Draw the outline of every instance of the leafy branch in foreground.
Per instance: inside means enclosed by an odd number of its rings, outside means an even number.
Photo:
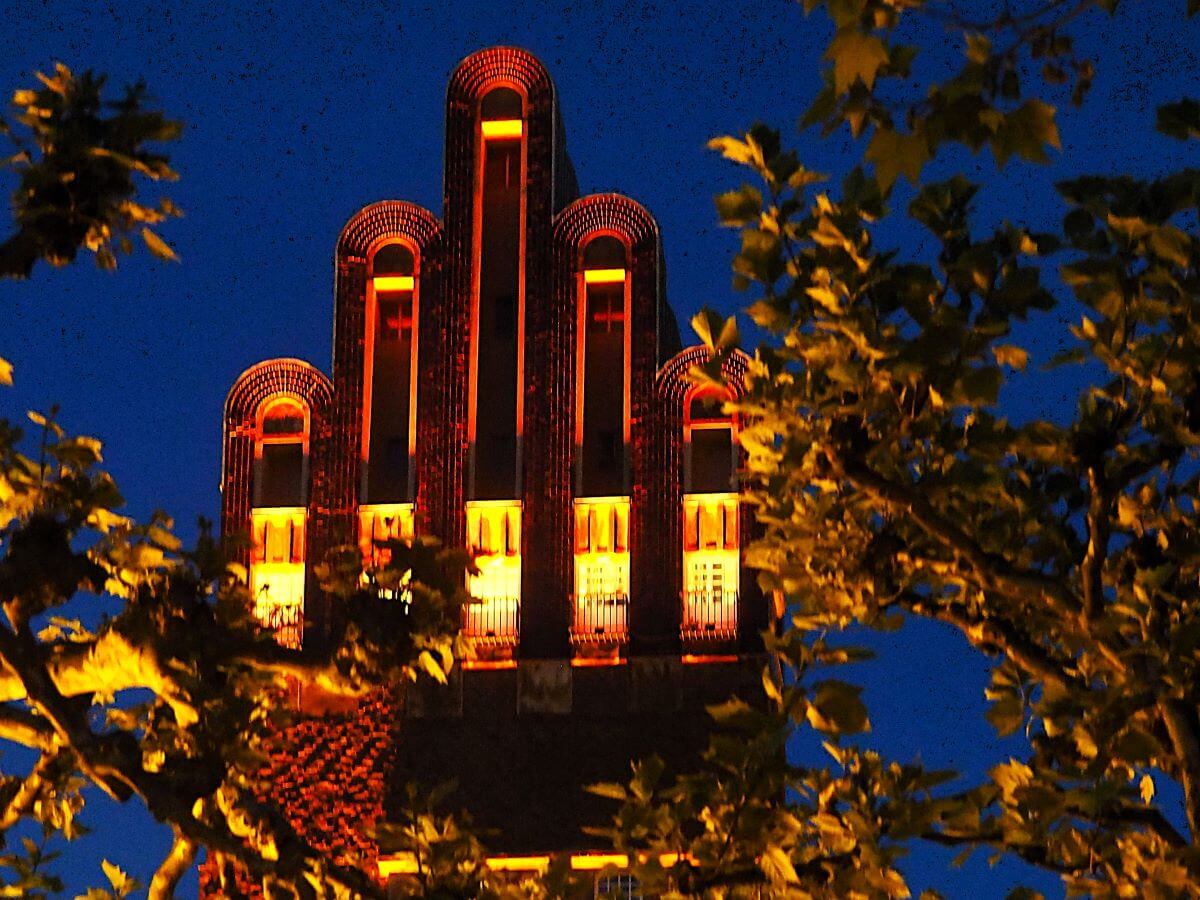
[[[165,196],[152,206],[138,201],[136,175],[153,181],[176,180],[166,156],[148,149],[146,145],[178,139],[183,126],[146,107],[146,88],[141,84],[130,86],[119,100],[104,100],[105,78],[88,71],[77,77],[60,62],[52,75],[37,73],[41,88],[16,90],[12,96],[15,126],[0,117],[0,134],[6,135],[16,150],[2,162],[19,174],[19,184],[11,198],[16,231],[0,245],[0,277],[27,278],[39,259],[57,267],[71,263],[81,248],[93,252],[99,267],[112,270],[117,266],[116,252],[131,253],[135,231],[152,255],[169,260],[177,259],[174,251],[151,227],[181,213]]]
[[[1194,231],[1200,207],[1200,172],[1188,170],[1145,181],[1125,176],[1077,178],[1058,186],[1067,209],[1061,235],[1035,233],[1007,224],[979,238],[969,218],[977,186],[958,176],[920,189],[907,214],[937,240],[936,263],[910,262],[875,248],[872,232],[889,213],[879,182],[854,169],[839,192],[810,193],[815,180],[767,127],[716,142],[725,155],[753,170],[762,183],[718,198],[724,222],[742,231],[742,250],[735,262],[738,283],[762,290],[749,315],[773,336],[750,367],[750,391],[739,407],[753,501],[768,532],[751,552],[769,587],[799,601],[804,628],[835,629],[901,612],[952,624],[978,650],[994,658],[988,717],[1002,735],[1025,730],[1029,754],[995,766],[986,782],[937,799],[929,826],[905,833],[945,845],[995,847],[1062,876],[1071,894],[1188,896],[1200,889],[1200,643],[1200,386],[1194,362],[1200,352],[1200,243]],[[1012,339],[1013,324],[1037,313],[1067,307],[1081,311],[1075,348],[1055,363],[1083,362],[1095,377],[1064,421],[1011,422],[1001,414],[1001,390],[1025,369],[1029,353]],[[1156,785],[1168,778],[1183,787],[1186,824],[1161,804]],[[1059,297],[1042,276],[1052,254],[1071,297]],[[1190,107],[1179,106],[1168,116],[1173,134]]]
[[[271,796],[270,786],[258,783],[265,740],[290,714],[283,687],[298,683],[352,698],[399,677],[416,677],[417,668],[442,675],[456,652],[457,604],[463,601],[463,559],[425,544],[395,547],[384,580],[405,579],[406,599],[387,599],[358,585],[342,599],[340,623],[324,649],[286,650],[258,629],[241,573],[225,566],[206,527],[195,550],[184,552],[161,516],[142,526],[114,511],[122,500],[110,476],[98,469],[100,445],[95,439],[67,436],[51,417],[30,415],[41,428],[37,459],[20,453],[21,432],[0,421],[0,608],[0,740],[22,745],[39,755],[25,776],[7,775],[0,790],[0,830],[6,833],[28,820],[70,840],[83,804],[82,786],[94,784],[119,803],[136,799],[174,832],[174,844],[150,885],[150,897],[169,897],[201,847],[216,857],[221,870],[234,865],[272,896],[348,895],[383,896],[369,874],[325,858],[297,835],[280,810],[261,798]],[[103,592],[121,599],[119,611],[87,629],[80,619],[96,620],[95,598]],[[25,879],[42,878],[33,866]]]

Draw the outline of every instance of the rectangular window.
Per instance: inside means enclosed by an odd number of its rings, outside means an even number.
[[[463,607],[463,630],[470,637],[492,644],[515,644],[519,634],[519,612],[521,592],[521,502],[509,501],[471,501],[466,506],[468,550],[474,554],[474,563],[480,572],[468,576],[468,591],[476,601]]]
[[[686,639],[730,639],[736,635],[737,607],[740,577],[740,555],[738,529],[738,499],[736,494],[727,493],[685,494],[683,506],[684,528],[683,566],[684,582],[682,635]]]
[[[254,604],[254,614],[263,627],[273,632],[281,645],[298,648],[302,641],[305,586],[305,551],[306,511],[303,507],[252,509],[252,547],[250,573],[250,588]]]
[[[628,497],[582,498],[575,501],[575,577],[574,616],[571,630],[574,643],[601,642],[623,642],[627,636],[627,614],[630,579],[629,530],[630,502]]]
[[[306,502],[303,479],[304,446],[299,442],[283,443],[264,443],[261,447],[262,456],[259,469],[260,478],[255,505],[266,507],[277,507],[300,506]]]

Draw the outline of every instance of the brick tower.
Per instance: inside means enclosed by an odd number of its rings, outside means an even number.
[[[447,687],[410,686],[402,697],[383,693],[355,706],[312,712],[281,737],[273,771],[284,803],[302,834],[336,855],[364,855],[383,880],[403,875],[406,860],[379,854],[367,834],[372,823],[387,819],[404,783],[458,781],[455,802],[496,835],[488,847],[506,867],[539,866],[550,853],[570,853],[577,869],[593,868],[598,847],[581,826],[605,824],[612,808],[579,786],[627,777],[630,760],[656,753],[682,767],[707,735],[704,706],[756,682],[767,607],[740,559],[752,518],[738,500],[736,423],[721,411],[725,396],[691,384],[686,372],[708,357],[701,347],[681,349],[675,318],[667,304],[658,225],[642,206],[619,193],[579,197],[552,81],[541,63],[524,50],[502,47],[478,51],[456,66],[447,89],[443,218],[405,201],[374,202],[350,218],[337,241],[332,378],[299,359],[275,359],[252,366],[232,386],[224,414],[222,533],[253,536],[245,555],[258,617],[286,643],[320,640],[331,611],[312,573],[327,548],[357,541],[369,562],[376,539],[429,534],[475,552],[480,574],[472,577],[461,628],[474,640],[478,657],[457,666]],[[729,384],[740,385],[747,361],[736,354],[725,363]]]

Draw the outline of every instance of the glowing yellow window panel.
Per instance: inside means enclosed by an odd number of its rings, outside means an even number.
[[[481,123],[482,129],[482,134],[485,139],[517,139],[523,137],[523,119],[509,119],[507,120],[486,120]]]
[[[463,630],[469,636],[504,643],[515,642],[519,629],[519,612],[521,588],[521,525],[522,503],[515,500],[471,501],[466,504],[468,550],[475,555],[474,562],[480,574],[468,576],[468,592],[479,601],[463,607]]]
[[[390,559],[387,548],[376,546],[381,542],[396,540],[413,541],[415,533],[414,505],[409,503],[363,505],[359,509],[359,544],[365,566],[372,567],[385,566]]]
[[[414,277],[410,275],[393,275],[391,276],[374,276],[373,281],[374,289],[378,292],[410,292],[414,290]]]
[[[736,634],[738,596],[740,577],[740,555],[738,527],[738,497],[734,493],[686,494],[683,503],[684,527],[683,571],[684,579],[682,629],[685,638],[730,639]]]
[[[625,268],[602,268],[598,269],[587,269],[584,273],[584,279],[586,284],[600,284],[621,283],[625,282],[626,272]]]
[[[578,498],[574,506],[575,579],[574,616],[571,631],[576,640],[624,639],[627,632],[627,618],[630,577],[629,533],[630,499],[626,497]]]
[[[251,518],[253,539],[250,572],[250,588],[254,604],[254,615],[263,626],[273,631],[278,641],[285,646],[299,647],[302,639],[305,580],[305,553],[306,509],[302,507],[254,508]]]

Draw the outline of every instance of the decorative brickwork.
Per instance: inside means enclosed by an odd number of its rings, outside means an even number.
[[[659,539],[653,542],[645,566],[647,595],[663,599],[663,606],[654,622],[666,626],[655,645],[661,652],[678,646],[683,584],[682,561],[683,531],[682,501],[683,493],[684,406],[689,390],[694,386],[687,376],[692,367],[704,365],[710,358],[706,347],[694,346],[680,352],[662,368],[657,378],[655,422],[651,434],[650,471],[657,473],[656,480],[648,493],[646,517],[659,528]],[[750,647],[766,624],[765,609],[753,574],[743,567],[740,575],[738,621],[739,643],[746,642]],[[736,351],[725,358],[722,368],[724,378],[740,397],[744,391],[749,359],[743,352]],[[749,535],[754,525],[753,511],[743,503],[740,513],[739,527],[743,535]]]
[[[559,196],[565,190],[574,190],[574,176],[569,176],[553,81],[541,63],[523,49],[495,47],[470,55],[456,67],[446,91],[445,223],[446,276],[443,313],[446,365],[442,407],[437,408],[438,426],[451,433],[441,453],[434,455],[448,485],[444,498],[449,517],[443,536],[454,545],[466,543],[466,521],[463,516],[467,477],[468,436],[467,432],[470,367],[470,320],[476,285],[475,262],[475,183],[478,178],[480,143],[478,128],[480,98],[499,85],[517,91],[524,99],[524,168],[527,172],[524,199],[524,307],[526,311],[526,390],[535,392],[546,375],[531,363],[539,357],[534,346],[552,328],[547,316],[551,282],[551,230],[554,211],[573,198]],[[539,498],[526,493],[526,516],[540,522]],[[541,411],[527,402],[522,431],[526,434]],[[522,592],[527,597],[535,593],[535,583],[525,580]],[[523,552],[531,546],[523,540]]]
[[[389,693],[380,690],[362,701],[351,711],[303,719],[278,734],[268,743],[269,762],[261,773],[273,787],[268,796],[261,797],[282,807],[297,834],[339,863],[360,865],[366,872],[377,873],[377,846],[370,833],[382,816],[387,774],[392,770],[397,739],[395,729],[397,704]],[[215,867],[208,861],[201,868],[201,896],[222,897]],[[242,882],[240,886],[250,897],[261,897],[260,887]]]
[[[506,286],[486,289],[490,347],[501,346],[518,373],[524,414],[512,422],[520,458],[520,495],[484,499],[521,502],[519,552],[505,540],[504,557],[520,567],[520,632],[515,667],[456,669],[447,688],[411,685],[405,704],[379,693],[352,710],[318,711],[314,703],[301,704],[304,717],[274,740],[268,772],[272,793],[303,837],[340,860],[376,865],[369,827],[396,802],[406,779],[434,782],[461,775],[460,799],[483,824],[509,829],[493,845],[505,852],[553,851],[588,846],[578,826],[602,823],[610,808],[576,790],[583,782],[624,778],[630,759],[657,751],[681,767],[703,743],[708,724],[703,705],[757,683],[766,606],[743,566],[737,611],[739,660],[729,660],[731,631],[699,651],[706,665],[687,665],[681,656],[684,430],[689,368],[708,359],[703,347],[681,351],[677,325],[667,301],[659,227],[648,211],[625,195],[601,194],[578,199],[553,83],[543,66],[525,50],[501,47],[473,53],[456,67],[447,89],[443,221],[411,202],[374,202],[351,217],[336,243],[333,381],[299,359],[260,362],[237,379],[225,406],[221,528],[226,537],[250,532],[260,409],[275,397],[292,397],[303,405],[310,421],[307,479],[306,642],[327,636],[333,612],[322,600],[311,570],[332,545],[355,543],[361,486],[375,484],[363,457],[368,356],[368,280],[372,254],[383,242],[400,241],[411,251],[415,283],[389,289],[400,294],[415,286],[415,529],[459,548],[467,544],[466,511],[471,456],[473,319],[478,302],[484,197],[518,196],[509,174],[523,173],[519,226],[512,199],[502,229],[487,234],[505,245]],[[628,330],[628,500],[594,502],[628,511],[628,556],[620,549],[627,592],[610,604],[629,630],[619,658],[589,657],[589,667],[570,664],[576,474],[591,463],[576,458],[581,422],[580,356],[581,299],[587,296],[607,298],[596,319],[615,340],[617,314]],[[590,241],[613,237],[625,248],[623,269],[614,243],[610,270],[590,259],[599,294],[589,294],[583,261]],[[620,423],[608,380],[590,381],[583,388],[598,390],[608,435]],[[498,305],[524,310],[523,328],[498,345]],[[408,378],[372,364],[371,391],[407,390]],[[735,352],[724,363],[725,378],[740,390],[749,360]],[[483,138],[483,97],[501,86],[520,96],[521,121],[511,93],[489,100],[489,138]],[[201,894],[220,896],[213,869],[205,865]],[[738,527],[744,541],[754,527],[750,510],[742,506]],[[611,480],[586,482],[607,491],[621,483],[617,466]],[[627,308],[621,312],[616,284],[627,284]],[[623,358],[608,343],[598,359]],[[509,141],[499,152],[488,140]]]
[[[537,386],[544,393],[529,393],[547,413],[532,425],[527,472],[530,488],[545,497],[545,518],[536,534],[545,550],[536,562],[547,569],[545,583],[563,599],[555,608],[567,611],[572,584],[572,512],[575,461],[576,403],[579,282],[584,246],[598,236],[616,237],[625,245],[630,276],[630,394],[631,598],[630,616],[631,651],[636,653],[666,627],[662,600],[648,590],[653,546],[660,540],[656,521],[648,518],[648,493],[662,478],[651,459],[655,374],[660,363],[660,335],[668,326],[662,320],[659,226],[643,206],[618,193],[586,196],[569,205],[556,220],[554,234],[555,287],[551,330],[538,342],[539,368],[548,377]],[[566,620],[549,619],[560,634],[565,628]]]
[[[307,410],[310,417],[307,498],[308,516],[306,570],[306,614],[318,636],[325,625],[326,610],[313,570],[314,562],[320,560],[331,545],[330,512],[336,497],[329,476],[330,449],[333,442],[333,388],[328,378],[309,363],[298,359],[280,358],[258,363],[240,374],[227,396],[223,420],[223,448],[221,533],[225,540],[250,534],[256,432],[259,411],[267,401],[281,397],[297,399]],[[230,544],[235,560],[249,566],[249,546]]]
[[[444,306],[441,301],[441,224],[429,211],[406,201],[381,201],[363,208],[345,224],[337,245],[336,264],[333,382],[337,401],[334,407],[334,440],[330,478],[334,498],[333,529],[340,543],[356,542],[355,530],[362,461],[366,287],[368,256],[374,246],[389,239],[402,239],[414,252],[419,296],[417,354],[420,377],[417,402],[422,424],[417,433],[418,484],[417,509],[421,532],[444,535],[447,520],[453,516],[446,502],[445,468],[437,462],[452,453],[452,437],[445,410],[445,387],[452,382],[452,373],[447,370]]]

